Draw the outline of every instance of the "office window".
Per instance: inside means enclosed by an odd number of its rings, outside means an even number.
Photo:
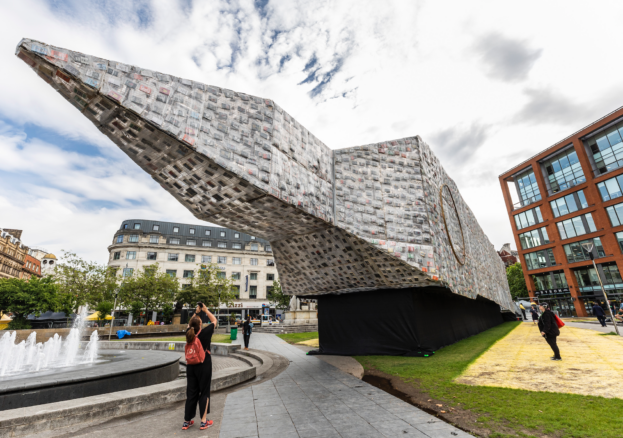
[[[128,251],[126,254],[126,259],[136,259],[136,251]]]
[[[579,191],[549,202],[555,218],[561,216],[589,207],[582,189],[580,191]]]
[[[555,193],[566,190],[574,186],[582,183],[586,181],[581,165],[574,149],[568,149],[562,153],[543,162],[543,165],[546,170],[551,191],[551,193]]]
[[[239,257],[233,257],[232,259],[232,263],[235,265],[240,265],[241,263],[241,258]]]
[[[250,236],[251,241],[252,240],[256,240],[256,237],[254,236]]]
[[[125,236],[121,235],[118,235],[116,241],[116,243],[123,243],[123,237]]]
[[[257,286],[250,286],[249,289],[249,298],[252,299],[256,299],[257,297]]]
[[[543,222],[543,219],[541,214],[540,207],[537,207],[518,214],[514,216],[515,221],[517,229],[521,229]]]
[[[203,255],[201,261],[202,259],[202,263],[211,263],[212,261],[212,256],[207,256]]]
[[[226,232],[224,231],[220,231],[220,237],[226,237]]]
[[[186,245],[189,246],[196,246],[196,240],[192,239],[187,239],[186,241]]]
[[[195,255],[186,254],[185,257],[185,262],[195,262]]]
[[[173,261],[177,262],[178,260],[178,254],[176,253],[169,253],[168,256],[168,261]]]
[[[272,292],[274,288],[272,285],[270,286],[266,286],[266,293],[265,297],[269,297]]]
[[[123,277],[129,277],[133,275],[133,268],[124,268],[123,271]]]
[[[532,270],[556,265],[556,263],[553,252],[553,249],[548,249],[525,254],[524,257],[526,262],[526,266],[528,270]]]
[[[251,249],[249,250],[254,251],[258,251],[258,244],[256,243],[252,243],[251,245]]]
[[[195,234],[195,228],[190,228],[189,231],[190,234],[193,235]]]
[[[183,278],[193,278],[194,276],[194,271],[192,270],[184,270],[183,273]]]
[[[206,236],[210,236],[211,234],[211,230],[206,230],[205,233]]]
[[[242,244],[240,243],[232,243],[232,249],[242,249]]]
[[[178,233],[179,231],[179,227],[173,227],[173,231],[174,233]]]
[[[152,231],[159,231],[159,225],[156,224],[152,226]]]
[[[226,250],[227,246],[227,243],[225,242],[218,242],[218,248],[225,248]]]
[[[621,250],[623,253],[623,232],[619,232],[615,234],[615,235],[619,244]]]
[[[210,247],[212,246],[212,242],[211,241],[207,241],[205,239],[202,243],[202,246],[206,247]]]
[[[595,269],[591,266],[579,268],[574,270],[574,273],[578,281],[580,292],[585,293],[593,293],[597,295],[601,295],[601,287]],[[604,276],[602,279],[606,290],[623,289],[622,279],[616,263],[613,262],[599,265],[603,269]]]
[[[114,252],[113,255],[113,260],[119,260],[120,258],[120,252]]]
[[[591,212],[583,215],[578,216],[556,223],[561,237],[561,239],[566,239],[597,231]]]
[[[123,229],[128,229],[128,224],[124,224],[123,227]]]
[[[623,187],[623,174],[618,176],[604,181],[597,184],[599,191],[603,201],[617,198],[623,195],[621,188]]]
[[[240,286],[238,285],[232,285],[232,290],[231,290],[237,300],[238,299],[240,298]]]
[[[226,277],[226,272],[222,271],[218,271],[220,272],[217,272],[217,278],[221,279],[225,279]]]
[[[265,246],[265,251],[270,252],[272,252],[272,248],[271,245],[267,244]]]
[[[166,270],[166,274],[170,276],[171,277],[175,278],[177,274],[177,271],[175,270]]]
[[[524,233],[520,234],[519,236],[522,249],[527,249],[535,247],[546,244],[550,242],[548,236],[547,231],[545,226],[541,228]]]
[[[134,229],[139,229],[141,228],[141,224],[139,223],[134,223]]]
[[[150,243],[153,244],[158,244],[159,242],[159,236],[154,235],[150,235]]]
[[[257,266],[258,264],[258,259],[256,258],[251,258],[250,260],[250,264],[254,266]]]
[[[250,273],[250,280],[257,280],[258,278],[258,274],[256,273]]]
[[[240,237],[240,233],[235,232],[234,234],[234,238],[239,239]]]
[[[169,243],[172,244],[179,245],[180,243],[180,239],[178,238],[170,238]]]
[[[592,252],[595,259],[605,257],[605,252],[599,237],[590,239],[589,239],[564,245],[563,246],[568,262],[571,263],[590,260],[590,255],[583,246],[583,244],[593,244]]]
[[[275,266],[275,263],[273,259],[267,259],[266,262],[267,266]]]
[[[139,242],[139,236],[137,235],[130,235],[128,239],[128,242],[131,243],[135,243]]]
[[[268,281],[274,281],[274,274],[267,274],[266,279]]]
[[[616,125],[596,135],[588,140],[588,145],[592,153],[595,164],[597,168],[597,174],[601,174],[620,167],[623,165],[623,143],[622,139],[623,131],[623,122]]]
[[[533,171],[534,170],[530,169],[516,177],[516,180],[518,192],[522,207],[528,205],[541,199],[540,191]]]
[[[225,256],[218,256],[218,263],[221,264],[226,264],[227,262],[227,257]]]
[[[240,280],[241,276],[241,273],[239,272],[233,272],[232,275],[232,280]]]
[[[622,203],[607,207],[606,210],[610,219],[612,226],[620,226],[623,222],[623,203]]]
[[[540,274],[536,274],[532,276],[535,284],[536,291],[546,290],[550,289],[561,288],[568,288],[566,277],[563,271],[559,271],[557,272],[549,272]]]
[[[147,255],[147,260],[156,260],[157,258],[157,253],[155,252],[148,252]]]

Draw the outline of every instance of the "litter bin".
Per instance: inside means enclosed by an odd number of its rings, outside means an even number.
[[[236,327],[231,327],[231,331],[230,338],[232,340],[236,340],[237,338],[237,334],[238,328]]]

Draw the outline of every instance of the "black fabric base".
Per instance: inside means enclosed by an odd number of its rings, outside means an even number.
[[[429,355],[438,349],[498,325],[504,321],[499,305],[487,299],[479,297],[475,300],[453,294],[447,288],[430,287],[426,288],[391,289],[336,295],[318,295],[319,354],[342,355],[375,355],[420,356]]]

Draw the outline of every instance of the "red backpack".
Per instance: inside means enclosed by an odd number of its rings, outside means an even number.
[[[205,359],[205,352],[197,335],[192,344],[185,344],[185,357],[187,365],[194,365],[203,363]]]

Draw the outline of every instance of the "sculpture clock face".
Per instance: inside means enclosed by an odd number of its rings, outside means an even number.
[[[440,191],[440,202],[447,235],[451,247],[455,257],[460,264],[464,266],[466,257],[464,235],[459,215],[450,188],[444,184]]]

